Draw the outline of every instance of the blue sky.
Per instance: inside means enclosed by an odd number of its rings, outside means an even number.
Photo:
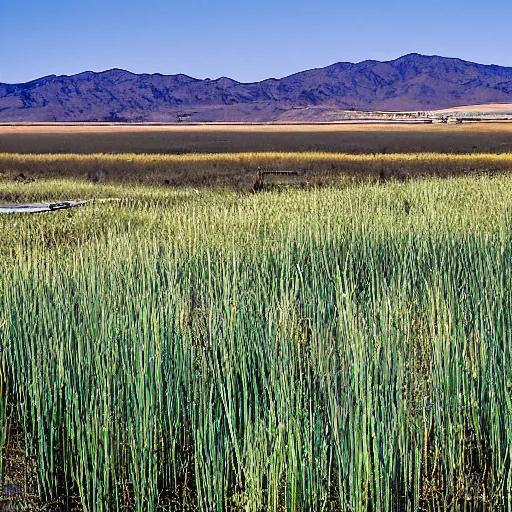
[[[512,0],[429,0],[423,1],[345,0],[261,0],[252,2],[227,0],[155,0],[0,0],[0,82],[14,83],[26,81],[49,74],[72,74],[87,70],[99,71],[117,67],[136,72],[183,73],[199,78],[227,76],[245,82],[284,76],[292,73],[341,61],[357,62],[366,59],[389,60],[411,52],[457,57],[478,62],[512,66]]]

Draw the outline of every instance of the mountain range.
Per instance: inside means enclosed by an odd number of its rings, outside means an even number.
[[[512,103],[512,68],[478,64],[458,59],[410,54],[394,60],[383,62],[370,60],[354,64],[342,62],[324,68],[308,70],[280,79],[269,79],[254,83],[243,83],[224,77],[214,80],[193,78],[185,75],[135,74],[118,68],[98,73],[90,71],[70,76],[51,75],[27,83],[17,84],[0,84],[0,122],[119,122],[234,121],[296,121],[328,120],[341,111],[350,110],[420,111],[442,109],[459,106],[493,103]]]

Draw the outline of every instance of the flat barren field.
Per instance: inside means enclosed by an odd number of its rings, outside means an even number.
[[[0,153],[90,153],[136,153],[169,154],[204,153],[276,152],[301,152],[310,151],[352,153],[407,153],[430,152],[453,153],[492,153],[512,151],[512,123],[491,123],[493,124],[440,125],[355,124],[311,125],[203,125],[163,126],[147,125],[143,126],[67,125],[36,125],[0,126]]]

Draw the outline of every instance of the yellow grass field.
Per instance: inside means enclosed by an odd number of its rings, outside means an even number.
[[[91,180],[101,168],[104,181],[114,183],[141,183],[179,187],[222,187],[248,189],[259,167],[264,171],[293,171],[299,174],[292,182],[304,186],[316,186],[346,178],[359,180],[376,179],[381,181],[392,179],[401,181],[429,176],[446,177],[450,176],[506,174],[512,171],[512,153],[493,154],[485,153],[461,154],[427,153],[405,154],[358,154],[315,152],[248,152],[237,153],[165,155],[135,154],[20,154],[0,153],[0,179],[9,180],[16,178],[29,184],[40,179],[68,179]]]

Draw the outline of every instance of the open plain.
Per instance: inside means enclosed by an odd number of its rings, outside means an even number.
[[[91,179],[100,169],[107,182],[126,182],[173,186],[206,186],[248,188],[259,167],[265,170],[298,171],[297,183],[308,186],[331,182],[341,177],[403,180],[417,177],[504,173],[511,170],[512,123],[471,124],[458,125],[402,125],[390,124],[368,125],[264,125],[122,126],[102,125],[20,125],[0,127],[0,172],[7,178],[21,176],[24,180],[64,178]]]

